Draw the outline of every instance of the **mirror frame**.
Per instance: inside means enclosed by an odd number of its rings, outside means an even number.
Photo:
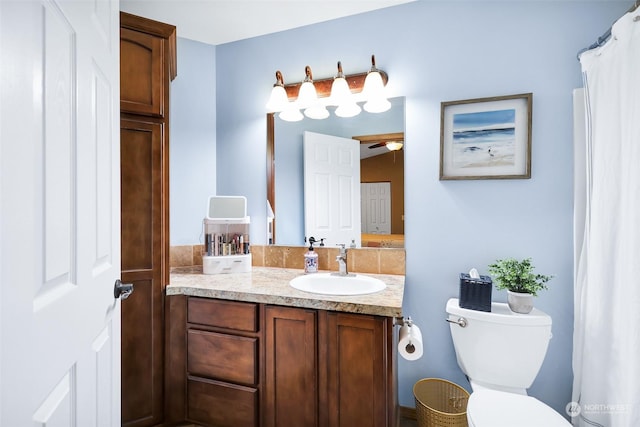
[[[266,167],[267,191],[267,200],[273,212],[276,212],[275,189],[275,118],[274,113],[267,113],[266,117],[267,131],[266,133],[267,137],[267,146],[266,151],[267,163]],[[274,217],[272,225],[272,242],[267,241],[268,245],[276,244],[276,220]]]

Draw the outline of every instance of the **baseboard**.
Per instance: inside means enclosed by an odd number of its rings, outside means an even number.
[[[399,411],[401,419],[402,418],[408,419],[417,420],[417,417],[415,408],[407,407],[403,406],[399,406]]]

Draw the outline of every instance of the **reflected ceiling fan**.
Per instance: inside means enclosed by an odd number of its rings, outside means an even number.
[[[388,141],[385,141],[375,144],[372,145],[367,148],[372,149],[373,149],[381,147],[385,147],[390,151],[397,151],[403,148],[403,141],[401,140],[392,140]]]
[[[400,132],[396,133],[382,134],[373,135],[369,135],[355,136],[351,138],[359,140],[361,144],[373,144],[367,147],[370,149],[374,149],[382,147],[386,147],[390,151],[397,151],[403,148],[404,142],[404,132]]]

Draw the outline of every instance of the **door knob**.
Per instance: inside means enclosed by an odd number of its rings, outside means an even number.
[[[126,284],[122,283],[120,279],[116,279],[114,287],[114,298],[124,300],[128,298],[133,291],[133,284]]]

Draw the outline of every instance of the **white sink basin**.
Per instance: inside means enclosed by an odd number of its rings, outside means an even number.
[[[348,276],[341,276],[330,273],[316,273],[297,277],[290,281],[290,286],[299,290],[319,294],[342,295],[358,295],[374,293],[381,291],[386,288],[386,284],[380,280],[372,277],[358,274],[351,274]]]

